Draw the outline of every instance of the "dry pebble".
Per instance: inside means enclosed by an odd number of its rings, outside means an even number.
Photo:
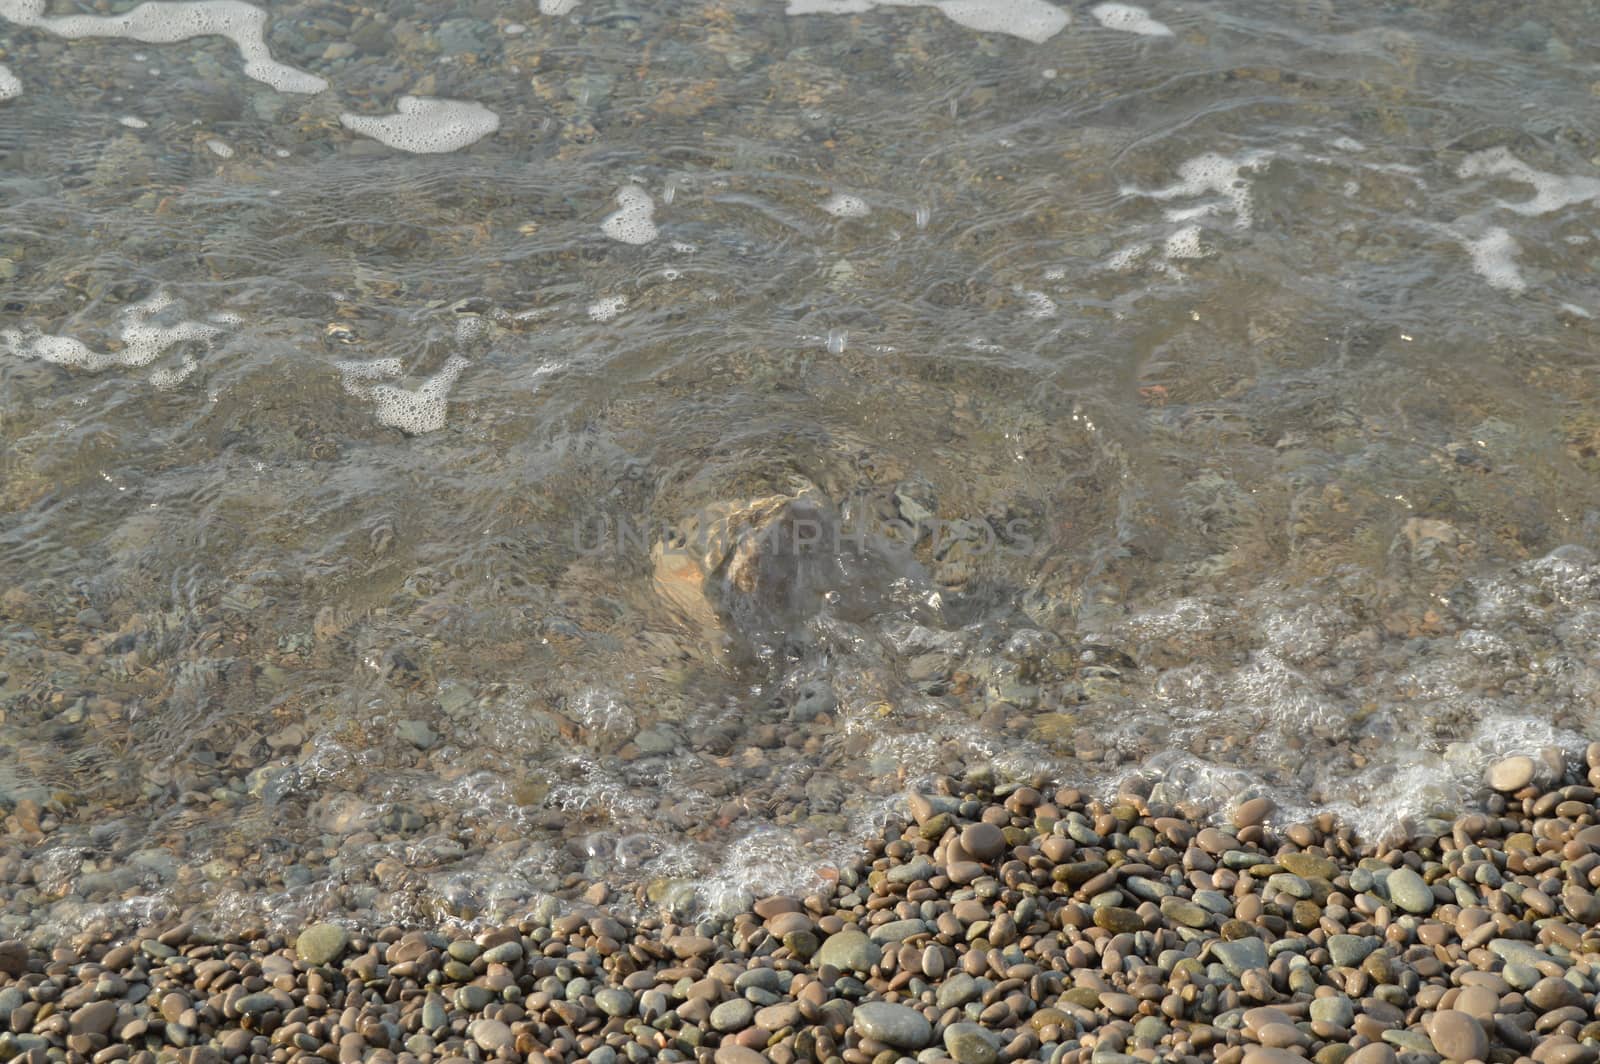
[[[1399,1059],[1590,1064],[1600,1061],[1600,807],[1588,776],[1563,775],[1560,757],[1510,757],[1490,768],[1484,807],[1403,842],[1366,846],[1330,818],[1280,825],[1265,799],[1237,804],[1225,830],[1133,793],[1100,803],[1078,792],[947,779],[909,801],[910,818],[870,846],[871,859],[806,897],[764,897],[730,918],[690,923],[601,909],[612,890],[588,891],[586,904],[553,918],[461,936],[393,926],[366,933],[328,922],[289,939],[246,928],[218,938],[186,925],[144,928],[121,942],[82,935],[42,950],[0,941],[0,1060],[149,1064],[537,1061],[886,1064],[911,1056],[921,1063],[1215,1061],[1221,1064],[1398,1064]]]

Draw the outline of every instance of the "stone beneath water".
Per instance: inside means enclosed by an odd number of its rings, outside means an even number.
[[[322,923],[311,927],[302,932],[296,940],[296,950],[300,960],[309,966],[322,966],[330,963],[343,953],[349,942],[349,931],[338,924]]]

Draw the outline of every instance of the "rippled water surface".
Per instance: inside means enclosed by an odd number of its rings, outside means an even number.
[[[1487,756],[1596,733],[1600,708],[1600,455],[1594,278],[1600,235],[1600,19],[1586,2],[1061,4],[1037,0],[731,0],[345,4],[0,0],[0,878],[0,935],[189,911],[215,924],[288,924],[329,912],[363,923],[512,918],[606,880],[622,900],[700,910],[829,875],[919,779],[986,763],[1002,775],[1155,788],[1207,810],[1261,792],[1292,813],[1332,807],[1370,834],[1421,822],[1469,796]]]

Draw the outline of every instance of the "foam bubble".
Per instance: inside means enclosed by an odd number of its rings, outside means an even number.
[[[1199,226],[1187,226],[1171,234],[1164,243],[1163,254],[1167,259],[1192,259],[1205,257],[1206,253],[1201,244],[1201,230]]]
[[[385,116],[364,116],[348,113],[340,114],[341,124],[357,134],[370,137],[392,148],[413,153],[442,153],[460,150],[495,132],[500,126],[499,116],[478,102],[402,95],[397,102],[397,113]]]
[[[839,218],[856,218],[863,217],[870,213],[870,208],[864,199],[849,194],[836,193],[823,202],[820,206],[828,213]]]
[[[459,356],[452,356],[436,374],[413,391],[389,383],[381,382],[381,378],[397,376],[402,372],[401,360],[390,357],[364,362],[343,362],[338,364],[342,386],[347,394],[375,404],[375,416],[380,423],[411,435],[417,435],[436,431],[445,427],[448,395],[462,371],[471,363]]]
[[[1172,31],[1166,24],[1152,18],[1144,8],[1124,3],[1109,2],[1098,4],[1089,11],[1103,28],[1149,36],[1173,36]]]
[[[1497,176],[1534,186],[1533,199],[1515,203],[1500,201],[1500,205],[1523,215],[1540,215],[1585,202],[1600,202],[1600,179],[1585,177],[1564,177],[1538,170],[1520,161],[1503,146],[1470,154],[1459,166],[1458,175],[1464,178],[1478,176]]]
[[[266,11],[242,0],[149,0],[122,14],[105,16],[81,15],[45,16],[43,0],[0,0],[0,16],[22,25],[39,28],[68,39],[107,37],[157,44],[175,43],[202,36],[222,36],[233,42],[240,52],[246,75],[281,92],[316,94],[328,88],[326,80],[273,59],[265,42]]]
[[[127,128],[136,129],[142,129],[147,128],[149,123],[141,119],[134,116],[124,116],[119,119],[119,123]]]
[[[1120,272],[1132,269],[1145,254],[1149,252],[1150,246],[1144,243],[1137,243],[1118,250],[1107,260],[1106,267],[1111,270]]]
[[[21,82],[6,65],[0,63],[0,100],[12,99],[22,94],[23,86]]]
[[[1036,43],[1042,43],[1061,31],[1071,20],[1067,12],[1041,0],[944,0],[935,5],[944,16],[964,27],[982,32],[996,32],[1018,37]]]
[[[1023,294],[1028,306],[1025,312],[1028,317],[1038,320],[1049,318],[1055,316],[1058,310],[1058,304],[1044,292],[1029,290]]]
[[[1476,240],[1463,238],[1461,242],[1471,257],[1473,268],[1490,286],[1515,293],[1520,293],[1526,290],[1527,285],[1515,260],[1519,247],[1507,230],[1501,227],[1492,227]]]
[[[580,4],[582,0],[540,0],[539,9],[541,15],[552,16],[562,16],[571,12]]]
[[[122,346],[118,351],[97,352],[74,337],[44,334],[36,330],[0,329],[0,348],[15,356],[78,368],[94,373],[116,366],[141,368],[149,365],[175,346],[198,343],[209,349],[224,330],[219,326],[193,321],[180,321],[171,325],[158,324],[150,320],[174,303],[165,293],[158,292],[142,302],[128,306],[122,311],[123,324],[119,334]],[[199,365],[193,355],[185,353],[179,368],[157,370],[150,379],[159,387],[170,387],[187,378]]]
[[[638,185],[627,185],[618,191],[615,198],[620,208],[601,221],[601,229],[604,235],[613,240],[634,245],[641,245],[654,241],[659,233],[653,219],[654,203],[648,193]]]
[[[229,159],[233,157],[235,153],[233,148],[223,141],[216,138],[211,138],[205,141],[205,146],[214,154],[223,159]]]
[[[932,7],[958,25],[981,32],[1003,33],[1037,43],[1046,41],[1071,23],[1068,12],[1042,0],[789,0],[786,13],[792,15],[827,14],[861,14],[878,7]]]
[[[610,321],[617,317],[627,307],[627,299],[623,296],[613,296],[603,298],[589,305],[588,314],[592,320],[602,323]]]
[[[1237,228],[1248,228],[1252,222],[1253,200],[1249,181],[1242,175],[1261,170],[1271,159],[1270,153],[1250,151],[1231,158],[1215,153],[1206,153],[1181,163],[1178,172],[1179,180],[1172,185],[1152,190],[1125,188],[1123,192],[1164,200],[1213,194],[1220,198],[1209,203],[1167,211],[1169,220],[1184,221],[1229,210],[1234,215]]]

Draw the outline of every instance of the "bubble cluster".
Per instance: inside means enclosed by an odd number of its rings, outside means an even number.
[[[1099,4],[1090,9],[1090,13],[1103,28],[1149,36],[1173,36],[1172,31],[1167,25],[1151,17],[1144,8],[1129,4],[1109,2]]]
[[[1462,238],[1461,242],[1470,255],[1473,269],[1492,287],[1515,293],[1522,293],[1528,287],[1515,258],[1521,248],[1504,227],[1491,227],[1478,239]]]
[[[0,100],[7,100],[22,95],[23,87],[21,82],[6,65],[0,63]]]
[[[84,15],[45,16],[43,0],[0,0],[0,16],[22,25],[39,28],[68,39],[117,38],[155,44],[175,43],[202,36],[222,36],[233,42],[241,54],[246,75],[281,92],[315,94],[328,88],[326,80],[274,60],[265,42],[266,11],[242,0],[149,0],[124,13],[106,16]]]
[[[1221,213],[1233,213],[1236,228],[1247,228],[1252,224],[1253,200],[1250,183],[1243,174],[1260,171],[1272,158],[1267,152],[1250,151],[1230,158],[1213,152],[1194,157],[1180,164],[1178,171],[1179,180],[1173,184],[1153,190],[1125,188],[1123,192],[1163,201],[1211,195],[1217,198],[1191,206],[1171,209],[1166,212],[1169,221],[1182,222]]]
[[[837,218],[857,218],[864,217],[870,213],[870,208],[864,199],[857,196],[840,193],[835,193],[821,204],[823,210]]]
[[[582,0],[539,0],[539,10],[541,15],[550,16],[562,16],[571,12],[580,4]]]
[[[478,102],[402,95],[397,102],[397,113],[384,116],[364,116],[348,113],[340,114],[340,123],[352,132],[372,138],[389,147],[412,153],[447,153],[465,148],[498,130],[500,121],[497,114]]]
[[[619,295],[601,298],[587,307],[589,317],[596,322],[601,323],[608,322],[620,315],[627,305],[627,298]]]
[[[234,149],[224,141],[216,138],[210,138],[205,141],[205,145],[207,149],[217,156],[223,159],[229,159],[233,157],[235,153]]]
[[[385,382],[383,378],[400,376],[403,366],[398,358],[389,357],[363,362],[348,361],[338,364],[343,389],[353,397],[375,403],[375,416],[380,423],[411,435],[418,435],[436,431],[445,427],[448,394],[463,371],[470,363],[460,356],[452,356],[438,372],[413,391]]]
[[[1500,202],[1501,206],[1524,215],[1541,215],[1585,202],[1600,203],[1600,179],[1578,176],[1566,177],[1538,170],[1519,160],[1505,147],[1497,147],[1468,155],[1458,167],[1458,176],[1465,178],[1482,176],[1503,178],[1533,186],[1535,195],[1530,199],[1518,202]]]
[[[140,368],[150,365],[170,349],[180,345],[197,344],[209,348],[224,330],[219,326],[193,321],[180,321],[170,325],[162,325],[150,320],[174,304],[167,295],[158,292],[147,299],[124,309],[120,349],[108,352],[95,351],[79,340],[66,336],[44,334],[38,330],[0,329],[0,349],[16,356],[97,372],[116,366]],[[150,378],[157,387],[170,387],[182,382],[198,367],[198,360],[186,351],[178,366],[158,369]]]
[[[659,234],[653,219],[654,201],[644,189],[636,185],[627,185],[618,191],[615,198],[620,208],[601,221],[601,232],[610,239],[629,244],[642,245],[654,241]]]

